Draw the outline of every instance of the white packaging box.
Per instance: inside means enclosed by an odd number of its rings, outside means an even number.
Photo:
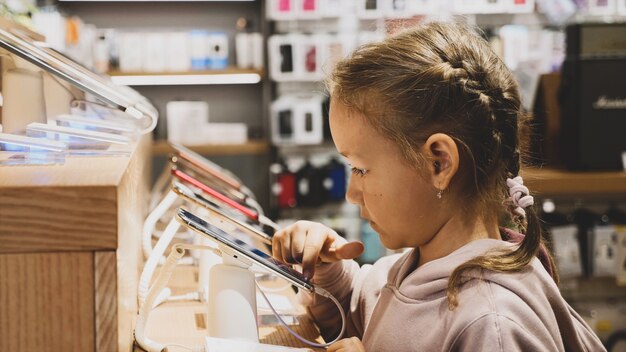
[[[209,33],[207,44],[207,49],[208,57],[207,68],[210,69],[217,69],[215,70],[226,69],[228,66],[228,58],[229,54],[228,37],[225,33],[219,32]]]
[[[249,54],[251,54],[250,59],[251,57],[251,67],[255,69],[263,69],[264,65],[264,49],[265,45],[263,37],[261,33],[255,32],[248,34],[248,38],[250,50]]]
[[[209,117],[209,106],[207,102],[189,101],[169,101],[166,106],[167,129],[168,141],[188,145],[197,145],[205,143],[206,139],[203,134],[203,128],[208,123]]]
[[[262,69],[264,66],[263,59],[264,61],[264,43],[262,34],[257,32],[252,33],[237,33],[235,37],[235,45],[236,67],[244,69]]]
[[[119,57],[119,62],[120,70],[126,72],[140,72],[142,69],[143,59],[143,55],[142,51],[143,47],[143,37],[142,33],[136,32],[129,32],[120,34]]]
[[[204,30],[194,30],[189,33],[189,53],[191,61],[191,70],[203,70],[207,69],[207,64],[209,60],[208,44],[209,32]]]
[[[144,37],[143,48],[142,62],[143,72],[164,72],[166,69],[166,52],[165,37],[163,33],[146,33]]]
[[[323,13],[321,8],[322,4],[321,5],[322,0],[296,0],[297,12],[296,16],[300,19],[321,19]]]
[[[284,95],[272,103],[270,108],[270,112],[272,139],[273,145],[314,145],[323,142],[323,131],[322,96],[314,94],[311,95]]]
[[[323,79],[323,73],[322,68],[328,56],[326,48],[326,44],[328,41],[328,35],[322,34],[315,34],[303,36],[298,41],[302,50],[297,51],[302,55],[296,58],[296,76],[298,80],[307,81],[315,81]]]
[[[268,0],[266,7],[267,11],[267,18],[275,20],[292,20],[297,18],[297,0]]]
[[[247,142],[247,125],[244,123],[209,123],[204,125],[203,130],[203,134],[207,143],[212,144],[243,144]]]
[[[187,32],[170,32],[165,34],[166,56],[166,71],[175,72],[185,72],[190,70],[191,60],[189,50],[189,38]]]
[[[383,18],[385,13],[385,5],[383,4],[383,0],[357,0],[357,13],[359,18],[364,19],[374,19]]]
[[[235,34],[235,49],[236,67],[243,69],[247,69],[252,67],[252,56],[250,38],[250,34],[243,32]]]
[[[304,38],[303,34],[292,34],[271,36],[268,41],[270,75],[273,80],[278,81],[295,81],[302,78],[304,67],[304,62],[301,44]]]

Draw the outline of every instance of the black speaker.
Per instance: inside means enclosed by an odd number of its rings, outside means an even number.
[[[563,67],[559,101],[561,108],[561,143],[560,150],[565,165],[571,170],[614,170],[623,169],[622,154],[626,152],[626,23],[606,24],[596,24],[587,23],[567,26],[566,30],[567,42],[567,52]]]

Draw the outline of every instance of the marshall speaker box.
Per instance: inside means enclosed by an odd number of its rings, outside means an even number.
[[[574,170],[612,170],[623,169],[622,153],[626,152],[626,23],[604,24],[595,24],[588,23],[568,26],[566,31],[567,41],[567,53],[563,67],[559,101],[561,106],[561,138],[560,153],[566,166]]]

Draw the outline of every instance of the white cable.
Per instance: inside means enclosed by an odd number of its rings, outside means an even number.
[[[338,336],[332,341],[328,343],[322,344],[310,341],[301,336],[288,326],[288,325],[282,318],[275,309],[263,291],[255,280],[255,283],[261,294],[264,299],[274,314],[285,328],[295,337],[299,340],[306,344],[316,347],[321,348],[325,348],[333,344],[341,339],[345,331],[346,325],[346,317],[343,308],[338,300],[327,291],[319,287],[314,288],[316,293],[324,297],[330,298],[337,306],[340,312],[342,320],[342,325],[341,330]]]
[[[142,246],[145,259],[149,258],[153,249],[152,248],[152,235],[155,228],[156,224],[159,220],[167,211],[174,203],[178,199],[178,195],[174,192],[170,190],[166,195],[150,214],[146,218],[143,225],[142,234]]]
[[[138,286],[138,299],[139,307],[141,308],[146,299],[149,285],[155,270],[159,262],[180,226],[179,222],[174,217],[165,229],[164,233],[158,241],[145,264],[141,274]]]
[[[221,256],[221,251],[215,248],[208,246],[180,244],[176,244],[173,248],[168,256],[164,265],[158,276],[154,285],[149,290],[144,303],[141,307],[137,319],[134,333],[135,339],[142,348],[149,352],[159,352],[163,350],[168,346],[177,346],[186,348],[193,351],[204,351],[204,346],[199,346],[191,348],[186,346],[171,344],[161,344],[150,339],[145,335],[145,331],[150,313],[152,310],[159,295],[166,287],[170,279],[177,262],[185,255],[185,249],[190,249],[209,250]]]

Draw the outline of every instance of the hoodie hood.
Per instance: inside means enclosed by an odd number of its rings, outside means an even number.
[[[446,256],[429,262],[413,270],[419,259],[419,249],[414,249],[395,264],[400,266],[398,271],[392,270],[389,273],[397,272],[394,278],[390,278],[389,283],[398,289],[398,293],[408,299],[415,300],[421,300],[428,299],[435,295],[445,295],[447,290],[448,280],[453,271],[460,265],[482,254],[492,251],[505,250],[514,250],[517,245],[512,243],[494,239],[484,239],[473,241],[458,249]],[[489,280],[489,275],[483,275],[480,277]],[[477,276],[470,272],[465,275]]]

